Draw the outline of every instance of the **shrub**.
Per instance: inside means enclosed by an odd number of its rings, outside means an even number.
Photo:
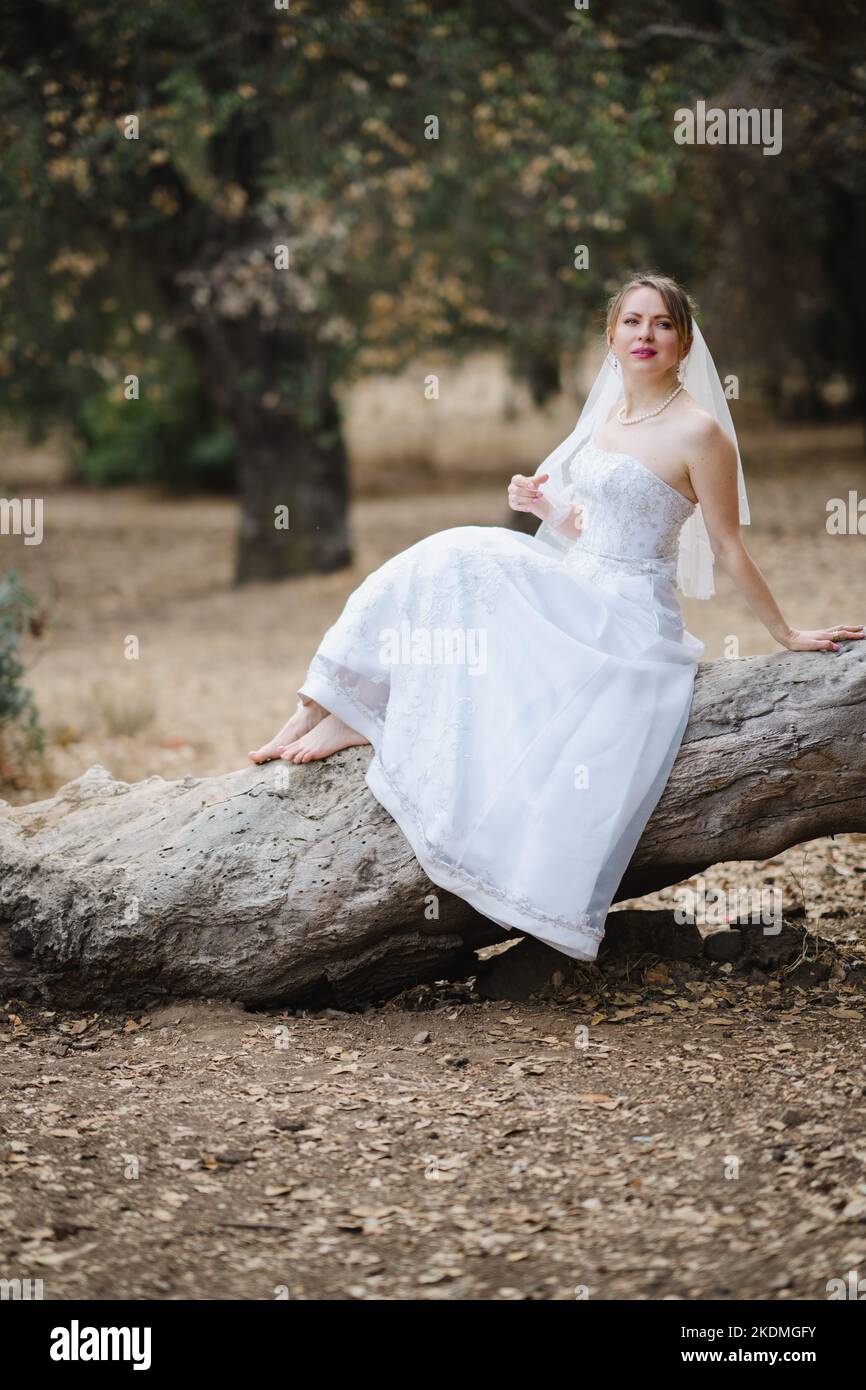
[[[177,344],[162,346],[157,356],[142,369],[139,400],[118,399],[114,384],[84,398],[78,412],[78,429],[82,442],[75,456],[79,478],[102,487],[128,483],[154,484],[177,490],[235,490],[236,440],[233,430],[217,416],[201,389],[198,373],[187,352]]]
[[[35,607],[34,600],[21,585],[16,570],[0,576],[0,776],[7,780],[15,776],[15,762],[23,763],[32,757],[42,757],[44,753],[44,737],[31,691],[21,684],[24,668],[19,658],[20,637],[26,626],[36,636],[41,630],[40,620],[31,612]]]

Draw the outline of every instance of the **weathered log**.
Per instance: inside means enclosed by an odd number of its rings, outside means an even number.
[[[365,746],[304,767],[270,763],[214,777],[166,781],[157,775],[129,786],[96,765],[45,801],[21,807],[0,803],[0,994],[77,1007],[127,1005],[166,995],[223,996],[256,1005],[346,1004],[381,998],[419,981],[472,974],[478,949],[510,935],[426,879],[398,827],[370,794],[362,775],[372,751]],[[762,858],[821,835],[866,830],[866,643],[850,642],[837,653],[791,654],[708,662],[699,669],[690,719],[674,768],[616,895],[621,900],[678,882],[719,861]]]

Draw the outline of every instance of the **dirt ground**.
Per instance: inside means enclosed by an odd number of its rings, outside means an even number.
[[[828,1282],[866,1264],[866,1165],[862,966],[811,988],[698,963],[628,963],[588,971],[576,990],[523,1005],[480,1000],[469,984],[426,987],[359,1014],[252,1014],[224,1002],[181,1002],[134,1017],[64,1018],[22,1010],[5,1019],[0,1174],[0,1250],[4,1275],[43,1279],[45,1299],[384,1299],[398,1300],[825,1299]]]
[[[804,929],[804,962],[781,971],[642,956],[586,968],[543,996],[518,1002],[484,999],[470,980],[426,986],[357,1013],[252,1013],[225,1001],[180,1001],[139,1014],[70,1016],[7,1000],[0,1013],[0,1275],[43,1278],[46,1299],[175,1299],[825,1299],[827,1281],[866,1267],[865,1031],[866,835],[841,835],[790,849],[770,860],[716,866],[704,876],[709,887],[777,885]],[[59,486],[46,490],[46,542],[17,550],[12,563],[47,608],[49,631],[31,650],[28,677],[50,738],[45,768],[1,792],[15,802],[42,798],[98,761],[122,779],[217,774],[235,767],[284,720],[320,635],[372,566],[431,531],[465,523],[505,523],[504,478],[492,472],[461,491],[445,469],[425,492],[399,499],[362,492],[351,513],[357,552],[353,569],[324,578],[231,589],[236,508],[230,499],[170,501],[134,488],[103,494]],[[741,434],[754,523],[745,538],[789,620],[801,626],[866,621],[861,538],[825,534],[826,499],[865,485],[860,433],[853,427]],[[714,602],[683,601],[686,624],[716,658],[734,636],[741,655],[779,650],[720,574]],[[624,906],[670,906],[673,888]],[[124,638],[139,636],[141,660],[124,659]]]

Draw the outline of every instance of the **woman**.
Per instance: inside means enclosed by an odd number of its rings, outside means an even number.
[[[803,632],[787,624],[738,532],[748,513],[735,435],[721,386],[684,290],[667,276],[641,275],[629,280],[609,303],[606,332],[609,354],[574,431],[531,478],[516,474],[508,488],[509,505],[543,520],[534,538],[500,527],[461,526],[432,535],[385,562],[354,591],[310,663],[296,712],[276,736],[249,757],[304,763],[368,741],[374,748],[366,783],[404,832],[427,876],[502,926],[530,933],[578,960],[595,960],[611,903],[650,814],[661,796],[685,731],[702,643],[684,629],[674,585],[701,598],[711,595],[713,558],[730,574],[775,640],[791,651],[838,650],[837,639],[863,638],[863,624]]]

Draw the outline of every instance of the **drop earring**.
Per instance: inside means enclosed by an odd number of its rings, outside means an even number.
[[[619,360],[612,350],[609,350],[606,360],[608,364],[615,373],[619,373],[620,369]]]

